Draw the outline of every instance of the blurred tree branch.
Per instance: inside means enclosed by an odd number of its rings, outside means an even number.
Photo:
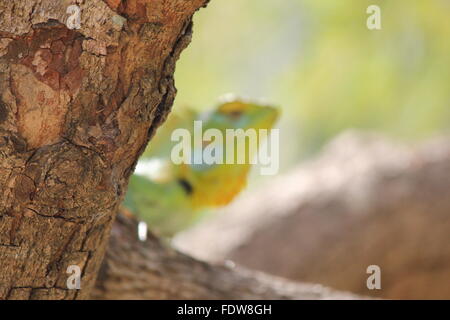
[[[329,289],[319,285],[303,284],[287,281],[283,279],[229,265],[214,265],[199,261],[176,251],[163,244],[150,233],[144,242],[137,239],[137,221],[124,215],[119,215],[114,225],[105,259],[98,278],[96,287],[93,291],[91,298],[100,299],[354,299],[359,297],[354,295]]]
[[[446,138],[436,139],[419,146],[409,147],[391,142],[377,135],[357,133],[345,133],[330,144],[320,157],[277,179],[272,179],[269,185],[246,195],[212,219],[179,236],[174,243],[183,251],[200,258],[212,261],[232,260],[241,265],[295,280],[319,283],[341,290],[390,298],[450,298],[450,247],[448,243],[450,231],[450,140]],[[366,268],[371,264],[380,265],[382,272],[382,290],[369,291],[366,287]]]

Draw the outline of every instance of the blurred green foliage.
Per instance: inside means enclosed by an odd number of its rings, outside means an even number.
[[[207,8],[196,14],[193,41],[183,54],[177,68],[176,83],[179,90],[175,110],[187,106],[201,109],[208,108],[223,93],[232,92],[245,97],[268,100],[282,106],[283,116],[281,123],[281,163],[285,168],[316,151],[328,140],[345,128],[361,128],[380,131],[409,140],[421,139],[448,129],[450,122],[450,0],[397,0],[393,1],[371,0],[293,0],[285,1],[263,0],[212,0]],[[371,31],[366,28],[367,7],[372,4],[380,5],[382,14],[382,29]]]

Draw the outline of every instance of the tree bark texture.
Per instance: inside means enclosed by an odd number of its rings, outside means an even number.
[[[377,135],[356,133],[346,133],[336,139],[319,157],[285,175],[271,181],[269,185],[244,196],[214,218],[179,236],[175,243],[182,251],[207,261],[221,261],[229,259],[240,265],[298,281],[313,282],[358,294],[397,299],[450,299],[450,139],[439,138],[419,146],[408,146],[398,143],[393,143]],[[381,269],[381,290],[368,290],[366,283],[368,276],[366,270],[369,265],[378,265]]]
[[[173,77],[175,63],[180,53],[190,41],[193,13],[206,4],[206,0],[91,0],[87,1],[53,0],[24,0],[20,1],[0,0],[0,190],[0,299],[81,299],[89,296],[104,254],[111,227],[120,202],[123,198],[129,177],[140,155],[157,127],[163,122],[171,107],[175,93]],[[68,290],[66,286],[68,265],[78,265],[82,270],[81,290]],[[81,29],[71,31],[65,24],[68,17],[66,10],[71,4],[78,4],[81,10]]]
[[[137,222],[133,219],[120,214],[113,227],[111,236],[105,259],[97,280],[97,284],[92,293],[92,298],[99,299],[359,299],[356,295],[329,289],[319,285],[295,283],[284,279],[267,275],[260,272],[251,271],[235,266],[231,263],[221,264],[210,264],[191,258],[168,247],[149,233],[146,241],[139,241],[137,235]]]

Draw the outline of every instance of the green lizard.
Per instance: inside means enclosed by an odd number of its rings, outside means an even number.
[[[170,154],[176,143],[171,141],[171,133],[178,128],[185,128],[192,133],[194,129],[194,120],[201,120],[205,131],[211,128],[218,129],[225,136],[226,129],[271,129],[278,118],[278,110],[272,107],[237,101],[224,103],[211,112],[198,114],[190,110],[181,115],[171,115],[162,128],[158,132],[145,152],[138,166],[137,174],[132,175],[124,203],[124,207],[137,215],[150,225],[151,229],[160,235],[169,237],[182,230],[191,224],[200,216],[203,209],[225,205],[231,201],[245,186],[251,166],[248,161],[244,164],[182,164],[176,165],[171,161]],[[208,144],[204,142],[202,149]]]

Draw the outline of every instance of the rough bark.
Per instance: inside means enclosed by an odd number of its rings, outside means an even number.
[[[450,293],[450,142],[448,138],[437,139],[419,146],[406,146],[389,142],[380,136],[347,133],[337,139],[317,158],[264,187],[245,196],[214,218],[180,236],[175,242],[181,250],[196,257],[211,261],[232,260],[238,264],[294,280],[312,282],[355,293],[386,298],[425,299],[450,299]],[[377,265],[381,267],[382,290],[368,290],[366,286],[367,275],[366,268],[370,265]]]
[[[91,0],[87,1],[53,0],[0,0],[0,190],[0,299],[71,299],[88,297],[103,257],[114,216],[123,197],[129,176],[138,158],[157,127],[165,118],[171,107],[175,93],[173,77],[175,61],[190,39],[193,13],[205,4],[206,0]],[[82,270],[81,290],[66,290],[66,270],[69,265],[78,265]],[[77,2],[82,10],[81,30],[69,30],[65,24],[68,17],[67,7]]]
[[[230,263],[213,265],[191,258],[174,250],[163,244],[150,234],[144,242],[137,239],[137,222],[123,215],[119,215],[113,227],[110,241],[102,268],[99,274],[96,287],[92,293],[92,298],[99,299],[358,299],[356,295],[332,290],[319,285],[302,284],[237,267]]]

